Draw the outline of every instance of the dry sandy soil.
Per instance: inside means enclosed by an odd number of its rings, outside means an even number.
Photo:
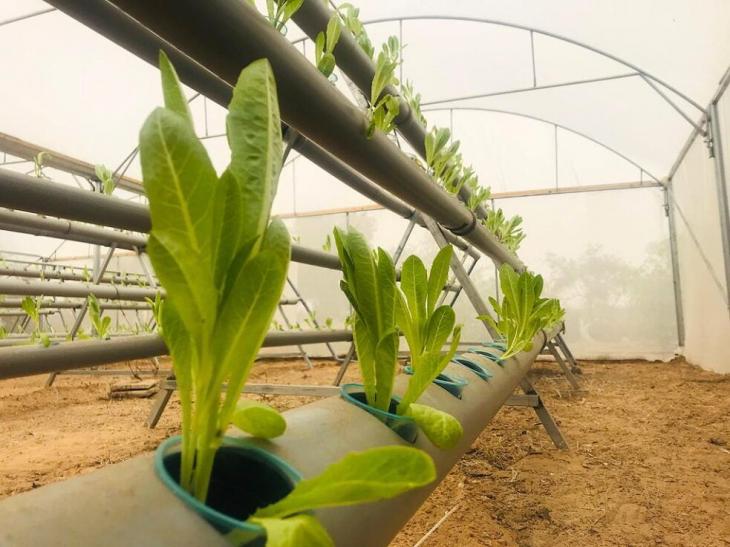
[[[536,545],[730,545],[730,376],[712,374],[681,362],[666,364],[640,363],[583,363],[585,393],[572,397],[552,364],[538,364],[533,371],[536,383],[572,447],[567,451],[555,450],[530,409],[505,407],[394,541],[397,547],[413,546],[431,531],[421,546]],[[143,426],[151,401],[146,399],[109,400],[110,377],[62,376],[50,390],[43,387],[43,376],[0,382],[0,434],[4,440],[0,453],[0,498],[53,482],[152,450],[164,438],[178,431],[177,403],[174,399],[155,431]],[[332,364],[320,363],[310,371],[300,362],[264,363],[255,368],[254,382],[328,384],[336,372]],[[278,408],[288,408],[308,402],[304,397],[268,398]]]

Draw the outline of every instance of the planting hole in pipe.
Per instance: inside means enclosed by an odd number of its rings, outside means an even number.
[[[484,357],[495,363],[499,364],[500,366],[504,365],[504,362],[499,355],[479,348],[468,348],[468,352]]]
[[[481,378],[486,381],[493,376],[491,373],[480,365],[464,357],[460,356],[453,359],[452,362],[466,367],[476,374]]]
[[[166,486],[189,507],[200,515],[221,533],[235,535],[237,545],[265,545],[265,533],[261,526],[245,522],[257,509],[279,501],[288,495],[301,478],[300,474],[280,458],[246,441],[226,437],[215,455],[207,500],[205,505],[180,487],[179,480],[181,455],[180,450],[181,438],[177,436],[165,440],[158,448],[155,454],[155,468],[158,476]]]
[[[400,400],[395,397],[391,398],[388,412],[386,412],[368,405],[363,386],[360,384],[346,384],[341,387],[341,397],[346,401],[359,407],[377,418],[407,442],[414,443],[418,435],[418,426],[412,417],[395,414]]]
[[[444,373],[440,373],[433,382],[435,384],[444,389],[454,396],[460,399],[462,398],[462,393],[465,386],[468,385],[468,381],[460,377],[454,376],[450,376]],[[414,371],[410,365],[404,366],[404,372],[409,375],[412,375]]]

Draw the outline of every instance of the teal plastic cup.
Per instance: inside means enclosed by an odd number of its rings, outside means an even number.
[[[180,499],[209,523],[233,545],[240,546],[263,547],[266,543],[265,528],[245,521],[258,509],[276,502],[288,495],[302,477],[296,470],[279,457],[243,439],[226,437],[215,455],[207,500],[204,504],[180,486],[179,481],[181,457],[181,436],[174,436],[163,441],[155,452],[154,461],[156,473],[163,483]]]
[[[363,385],[359,384],[346,384],[341,387],[341,396],[345,401],[358,407],[376,417],[392,430],[409,443],[414,443],[418,436],[418,427],[415,421],[411,418],[407,416],[399,416],[396,412],[400,399],[396,397],[391,398],[388,412],[371,406],[367,404],[367,400]]]

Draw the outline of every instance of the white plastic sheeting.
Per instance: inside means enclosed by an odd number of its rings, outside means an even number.
[[[672,180],[672,184],[677,231],[682,299],[685,327],[685,342],[684,353],[688,360],[705,368],[722,372],[730,372],[730,349],[727,343],[730,336],[730,310],[726,283],[717,188],[717,176],[713,159],[709,157],[709,151],[702,139],[698,137],[694,141]],[[726,92],[719,102],[721,133],[723,141],[725,158],[729,157],[730,121],[730,99]]]

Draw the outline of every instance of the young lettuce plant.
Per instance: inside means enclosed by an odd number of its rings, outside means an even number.
[[[334,14],[329,21],[325,32],[319,32],[316,37],[315,42],[315,60],[317,68],[324,76],[329,78],[332,74],[336,65],[336,61],[333,52],[341,33],[341,28],[339,23],[337,14]]]
[[[390,405],[398,354],[399,336],[395,321],[396,283],[395,267],[391,258],[381,247],[372,252],[363,236],[353,228],[345,232],[335,227],[334,236],[343,271],[343,278],[340,283],[341,289],[348,299],[354,310],[353,336],[356,347],[368,405],[387,412]]]
[[[145,330],[152,330],[152,322],[158,333],[161,333],[162,327],[162,310],[164,301],[163,300],[160,292],[157,291],[154,299],[147,297],[145,299],[147,303],[151,306],[152,313],[152,317],[149,323],[146,325]]]
[[[440,250],[428,272],[419,257],[412,255],[404,261],[401,273],[400,289],[396,296],[396,322],[406,338],[410,352],[410,363],[413,370],[405,393],[398,406],[398,414],[411,416],[434,444],[442,448],[454,447],[463,434],[462,426],[453,416],[425,405],[415,403],[428,386],[433,382],[455,355],[460,339],[461,326],[455,326],[455,312],[449,305],[435,306],[447,280],[453,248],[449,245]],[[452,341],[446,354],[440,351],[450,336]]]
[[[165,107],[152,111],[140,133],[140,156],[146,194],[148,198],[152,225],[147,248],[153,267],[167,295],[161,314],[162,334],[172,355],[182,408],[181,486],[202,502],[206,500],[214,456],[230,423],[235,423],[255,436],[270,437],[281,433],[283,420],[272,408],[244,403],[237,409],[238,399],[266,334],[283,290],[290,254],[290,239],[285,225],[278,219],[270,220],[270,211],[277,185],[283,151],[276,88],[269,61],[258,60],[243,69],[233,92],[226,123],[231,163],[219,177],[204,147],[196,136],[189,108],[176,74],[165,54],[160,52],[160,66]]]
[[[557,299],[542,298],[543,280],[542,276],[525,271],[519,274],[508,264],[502,264],[499,270],[500,287],[504,296],[500,304],[491,296],[489,300],[497,316],[496,322],[489,314],[478,318],[488,322],[505,340],[507,346],[500,358],[504,360],[523,351],[532,349],[533,339],[540,330],[549,328],[561,321],[565,313]]]
[[[373,59],[374,53],[374,48],[368,36],[364,26],[359,19],[359,8],[355,8],[351,3],[342,3],[337,9],[339,15],[342,23],[354,37],[360,47],[370,59]]]
[[[382,411],[389,412],[398,358],[399,336],[397,326],[408,332],[413,342],[411,346],[414,372],[410,378],[406,393],[397,407],[397,414],[411,416],[435,445],[444,448],[452,448],[463,433],[460,424],[448,414],[414,403],[453,356],[460,335],[457,329],[452,340],[452,346],[445,356],[439,351],[454,327],[453,311],[433,310],[436,300],[443,287],[449,270],[445,252],[432,269],[432,280],[430,285],[422,263],[420,270],[416,259],[411,257],[401,273],[402,294],[397,286],[395,269],[391,257],[382,249],[372,252],[363,236],[353,228],[345,232],[335,228],[335,240],[343,271],[343,279],[339,285],[354,309],[353,335],[361,371],[367,404]],[[438,285],[438,291],[430,287]]]
[[[46,333],[41,332],[41,317],[40,313],[41,309],[42,297],[32,298],[31,296],[27,296],[21,300],[21,307],[30,319],[33,324],[33,330],[31,334],[31,343],[39,342],[43,347],[49,347],[51,343],[50,336]]]
[[[300,481],[286,497],[275,503],[259,509],[248,521],[261,526],[266,530],[268,547],[329,547],[335,545],[322,525],[307,512],[317,509],[366,503],[392,498],[410,490],[427,485],[435,479],[436,473],[433,461],[425,452],[411,447],[385,446],[348,454],[341,460],[329,466],[318,476]],[[235,543],[235,531],[228,536]]]
[[[401,89],[402,97],[409,106],[413,114],[421,125],[425,128],[427,125],[427,121],[421,110],[421,94],[416,92],[411,81],[406,81],[401,84]]]
[[[486,218],[482,220],[482,224],[496,236],[498,240],[504,244],[510,250],[515,253],[526,236],[520,226],[522,223],[522,217],[515,215],[511,219],[507,220],[502,210],[499,209],[495,210],[489,210]]]
[[[116,186],[116,184],[114,180],[112,171],[109,168],[102,164],[97,164],[99,165],[95,165],[95,174],[97,178],[101,184],[102,188],[102,192],[106,195],[112,195],[113,192]]]
[[[272,26],[278,31],[286,35],[286,24],[301,6],[304,0],[266,0],[266,5],[267,11],[266,16]],[[253,7],[256,7],[255,0],[248,0]]]
[[[97,297],[90,293],[87,298],[87,302],[89,317],[95,332],[98,339],[103,340],[107,340],[111,324],[111,316],[103,316]]]
[[[376,68],[371,86],[370,103],[368,113],[369,122],[366,133],[367,137],[371,138],[376,128],[387,134],[394,129],[395,120],[399,113],[400,105],[398,98],[388,93],[384,93],[388,86],[397,86],[399,82],[395,75],[395,71],[399,64],[401,47],[397,38],[391,35],[383,46],[376,60]]]

